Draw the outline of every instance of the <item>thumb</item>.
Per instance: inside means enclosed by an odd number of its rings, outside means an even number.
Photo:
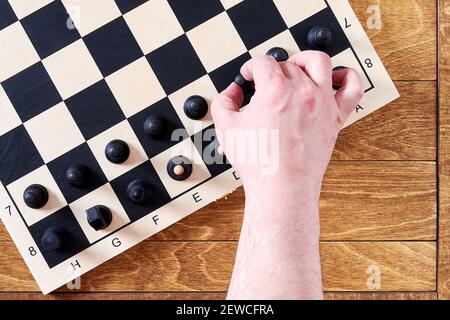
[[[343,115],[344,121],[351,114],[364,95],[363,82],[361,77],[355,70],[350,68],[346,68],[333,73],[333,83],[341,87],[335,95],[336,101]]]
[[[232,84],[214,99],[211,105],[211,115],[215,124],[217,128],[222,130],[233,127],[237,116],[240,112],[239,110],[242,105],[244,101],[244,95],[242,90],[237,84],[233,82]]]

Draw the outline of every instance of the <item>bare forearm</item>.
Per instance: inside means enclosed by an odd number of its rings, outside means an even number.
[[[228,296],[229,299],[322,299],[322,288],[321,271],[319,249],[319,237],[318,188],[283,186],[273,186],[269,188],[265,187],[257,188],[256,192],[246,192],[246,208],[236,261]]]

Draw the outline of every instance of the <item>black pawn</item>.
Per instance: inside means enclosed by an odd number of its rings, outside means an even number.
[[[239,74],[235,77],[234,82],[238,85],[243,89],[248,89],[246,88],[250,87],[250,82],[245,79],[241,74]]]
[[[253,87],[252,82],[246,80],[242,75],[243,74],[239,74],[235,77],[234,82],[239,86],[240,86],[243,91],[244,95],[246,98],[246,100],[250,100],[248,99],[253,95],[255,91]]]
[[[278,47],[274,47],[267,52],[266,55],[273,57],[277,62],[283,62],[288,60],[289,59],[289,55],[287,51],[285,49]]]
[[[164,130],[164,119],[158,116],[154,115],[148,117],[145,121],[143,126],[145,134],[153,138],[160,138]]]
[[[45,205],[48,201],[49,196],[47,191],[46,188],[41,185],[35,184],[26,188],[23,195],[23,199],[26,205],[31,208],[35,209],[39,209],[45,206]]]
[[[116,164],[120,164],[125,162],[128,158],[130,154],[130,151],[129,147],[124,141],[120,140],[114,140],[107,144],[107,145],[105,149],[105,154],[108,160],[113,163]]]
[[[309,31],[307,36],[307,40],[310,46],[317,49],[324,49],[328,47],[332,44],[333,40],[333,36],[331,30],[325,27],[321,26],[317,26],[315,27],[314,27]]]
[[[61,228],[56,226],[52,226],[46,230],[41,239],[41,245],[45,251],[56,251],[62,249],[64,246],[66,235],[66,231],[65,230]]]
[[[82,165],[72,165],[67,169],[66,174],[66,178],[69,183],[73,186],[79,188],[85,186],[88,179],[88,173],[89,169],[86,166]]]
[[[186,157],[182,156],[177,156],[173,158],[168,162],[167,169],[168,173],[171,178],[177,181],[182,181],[188,179],[191,174],[192,174],[193,168],[193,167],[190,161]]]
[[[101,205],[98,205],[86,210],[87,218],[87,220],[89,224],[93,229],[97,231],[102,230],[106,228],[111,224],[112,220],[112,214],[110,210],[106,207]]]
[[[127,190],[127,195],[130,200],[135,203],[140,204],[146,203],[151,197],[152,192],[151,191],[151,187],[149,183],[145,181],[141,180],[135,180],[128,185]]]
[[[195,120],[199,120],[203,118],[207,115],[208,111],[208,104],[206,100],[202,97],[197,95],[193,96],[192,96],[187,99],[184,105],[184,111],[185,113],[190,119]]]
[[[333,67],[333,71],[337,71],[342,70],[347,68],[343,66],[338,66],[334,68]],[[342,87],[334,84],[333,85],[333,89],[337,91]]]

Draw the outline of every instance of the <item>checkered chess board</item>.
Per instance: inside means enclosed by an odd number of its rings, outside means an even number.
[[[183,111],[183,104],[189,96],[200,95],[209,102],[235,78],[242,64],[253,56],[264,54],[272,47],[283,47],[290,54],[311,48],[306,40],[308,31],[316,25],[325,26],[333,31],[334,42],[325,51],[332,57],[334,65],[352,67],[358,70],[364,78],[366,94],[347,124],[354,122],[397,98],[398,93],[349,4],[344,0],[149,0],[0,0],[0,216],[44,294],[50,292],[240,186],[239,177],[228,164],[207,164],[202,160],[207,143],[194,144],[195,139],[214,126],[209,114],[199,121],[190,120]],[[173,154],[186,155],[193,163],[193,173],[186,181],[175,181],[168,175],[166,165]],[[152,186],[152,199],[145,205],[138,205],[129,201],[126,193],[127,185],[135,179],[146,179]],[[96,231],[87,223],[86,210],[94,205],[106,205],[113,214],[112,223],[104,230]],[[42,248],[41,237],[50,226],[62,227],[69,236],[63,250],[47,251]],[[39,183],[49,191],[48,203],[42,209],[33,209],[24,204],[23,195],[25,187]],[[119,165],[109,162],[105,156],[105,145],[113,139],[124,140],[132,150],[127,161]],[[90,169],[90,179],[84,188],[75,188],[67,183],[65,176],[68,167],[78,162]],[[143,131],[143,121],[155,113],[167,121],[167,135],[160,139],[150,139]],[[180,140],[169,139],[173,131],[181,132]]]

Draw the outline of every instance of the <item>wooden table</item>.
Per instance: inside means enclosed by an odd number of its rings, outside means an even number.
[[[382,30],[366,29],[402,96],[399,100],[352,126],[342,133],[324,183],[321,201],[322,245],[321,249],[324,283],[327,298],[349,299],[411,298],[423,299],[450,298],[450,65],[450,0],[381,0]],[[0,298],[40,299],[157,298],[189,299],[224,298],[230,278],[243,212],[243,191],[239,190],[227,198],[215,203],[103,265],[81,278],[79,289],[62,288],[56,293],[43,297],[15,247],[4,229],[0,226]],[[371,13],[367,12],[368,6],[377,4],[378,0],[351,0],[352,4],[364,26]]]

